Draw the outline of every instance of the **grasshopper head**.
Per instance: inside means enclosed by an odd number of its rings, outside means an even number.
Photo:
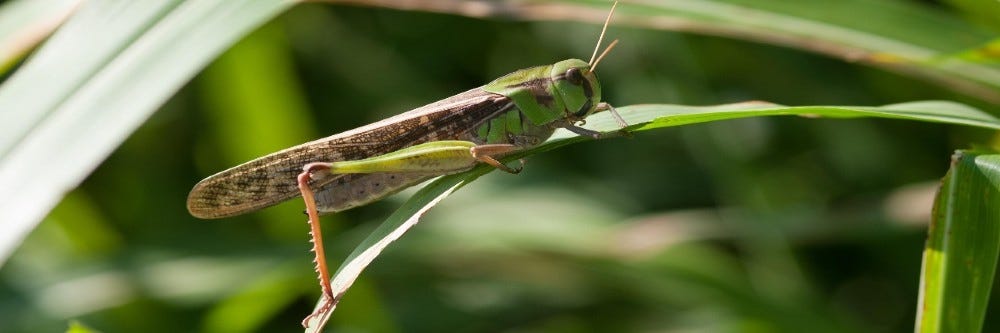
[[[555,89],[564,102],[567,115],[580,120],[596,111],[597,104],[601,101],[601,88],[598,79],[587,62],[577,59],[569,59],[553,64],[550,76],[555,84]]]

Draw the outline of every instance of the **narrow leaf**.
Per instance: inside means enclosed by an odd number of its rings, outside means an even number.
[[[917,311],[916,332],[937,333],[981,332],[1000,250],[1000,165],[1000,155],[965,151],[959,151],[953,156],[951,168],[944,179],[936,200],[924,253]]]
[[[981,49],[997,37],[994,32],[956,17],[931,10],[916,2],[852,0],[828,1],[819,6],[816,1],[748,0],[689,0],[681,1],[636,0],[622,2],[612,24],[722,36],[796,48],[840,58],[852,62],[861,62],[939,84],[941,87],[1000,104],[1000,64],[994,61],[976,61],[960,55],[968,51]],[[512,1],[482,3],[457,0],[423,0],[403,1],[381,0],[352,0],[353,3],[401,9],[451,13],[473,17],[506,16],[536,20],[566,20],[602,23],[610,6],[610,2],[569,0],[548,2]],[[610,31],[611,36],[615,35],[613,26]]]
[[[464,185],[491,171],[493,167],[481,166],[464,173],[441,177],[431,182],[420,190],[389,217],[350,254],[335,273],[331,281],[331,287],[336,300],[333,307],[319,316],[311,318],[307,325],[305,332],[321,332],[342,297],[366,267],[390,244],[396,240],[419,221],[421,216],[443,199]],[[322,300],[317,305],[318,309],[322,304]]]
[[[127,0],[86,1],[79,9],[24,66],[0,87],[0,212],[4,212],[4,232],[0,234],[0,264],[66,192],[73,188],[170,96],[211,60],[239,38],[291,5],[290,1],[167,0],[134,1]]]
[[[616,108],[629,125],[629,132],[637,132],[651,129],[714,121],[760,116],[799,116],[809,118],[847,118],[870,117],[913,120],[996,129],[1000,129],[1000,119],[977,109],[958,103],[946,101],[919,101],[875,107],[853,106],[799,106],[793,107],[765,102],[748,102],[711,106],[689,106],[658,104],[635,105]],[[593,130],[605,132],[612,132],[618,129],[618,124],[609,113],[599,113],[588,118],[586,127]],[[587,139],[575,135],[568,131],[560,130],[546,143],[531,150],[531,152],[548,150],[566,144],[563,140],[581,141]]]

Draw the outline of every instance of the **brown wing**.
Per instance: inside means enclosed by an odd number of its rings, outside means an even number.
[[[424,142],[440,140],[472,140],[473,136],[470,131],[483,121],[487,121],[513,107],[513,103],[505,96],[488,92],[476,88],[448,98],[369,125],[273,153],[218,173],[203,180],[194,186],[188,197],[187,208],[193,216],[201,218],[220,218],[238,215],[271,206],[299,195],[296,179],[303,165],[313,162],[326,162],[361,159],[386,153]],[[335,175],[309,184],[314,188],[321,188],[324,184],[343,183],[348,175]],[[394,192],[430,176],[426,175],[416,180],[411,179],[395,185]]]

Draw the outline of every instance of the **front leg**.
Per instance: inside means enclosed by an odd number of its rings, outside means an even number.
[[[593,138],[594,139],[600,139],[606,136],[603,133],[583,128],[575,125],[572,122],[566,121],[558,125],[559,126],[579,135]]]
[[[618,123],[619,124],[620,130],[624,131],[626,127],[628,127],[627,123],[621,116],[614,107],[609,104],[605,102],[600,102],[597,106],[595,112],[605,111],[605,110],[609,111]]]
[[[620,115],[609,103],[602,102],[597,105],[595,112],[605,111],[609,111],[620,127],[618,131],[605,133],[591,130],[580,127],[575,124],[578,122],[582,125],[586,120],[580,120],[568,119],[556,124],[557,127],[564,128],[572,132],[582,136],[590,137],[594,139],[600,139],[619,136],[631,137],[631,133],[626,130],[628,125]]]

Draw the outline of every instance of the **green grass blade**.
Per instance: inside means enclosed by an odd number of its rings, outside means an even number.
[[[785,46],[823,54],[853,62],[860,62],[936,83],[945,88],[1000,104],[1000,63],[988,45],[997,38],[995,32],[957,17],[944,14],[915,2],[850,0],[820,2],[816,1],[750,0],[694,0],[678,1],[639,0],[622,2],[611,25],[626,25],[654,29],[681,31],[720,36]],[[412,1],[404,2],[373,0],[357,1],[370,5],[402,9],[452,13],[474,17],[502,15],[535,19],[584,21],[598,24],[603,23],[610,5],[608,1],[554,1],[546,3],[526,2],[498,2],[485,6],[468,6],[462,1]],[[967,57],[971,53],[983,55],[979,57]],[[609,32],[611,37],[615,35],[613,26]]]
[[[793,107],[764,102],[749,102],[712,106],[689,106],[658,104],[634,105],[616,108],[629,125],[629,132],[637,132],[659,128],[713,121],[761,116],[798,116],[810,118],[847,118],[870,117],[913,120],[996,129],[1000,129],[1000,119],[977,109],[962,104],[946,101],[919,101],[875,107],[853,106],[799,106]],[[604,132],[611,132],[618,129],[618,124],[609,113],[599,113],[588,118],[586,128]],[[548,142],[531,150],[544,151],[569,143],[587,139],[575,135],[568,131],[558,130]]]
[[[779,1],[712,0],[671,2],[647,1],[634,12],[648,22],[666,17],[672,17],[692,23],[691,31],[735,37],[788,46],[830,55],[854,62],[861,62],[935,82],[945,87],[994,102],[1000,102],[1000,68],[995,61],[989,62],[971,61],[958,55],[984,46],[997,37],[995,33],[963,21],[957,17],[943,15],[911,2],[853,0],[830,2],[818,7],[812,1]]]
[[[977,332],[981,331],[994,277],[1000,245],[1000,155],[963,151],[959,151],[953,157],[951,169],[945,177],[937,197],[924,253],[920,289],[920,301],[917,308],[917,332],[929,333],[946,332]]]
[[[0,87],[0,211],[4,212],[5,231],[0,236],[0,261],[4,258],[69,189],[73,188],[103,159],[169,97],[212,59],[245,34],[293,4],[289,1],[168,0],[144,1],[116,0],[86,2],[77,11],[25,65]]]

